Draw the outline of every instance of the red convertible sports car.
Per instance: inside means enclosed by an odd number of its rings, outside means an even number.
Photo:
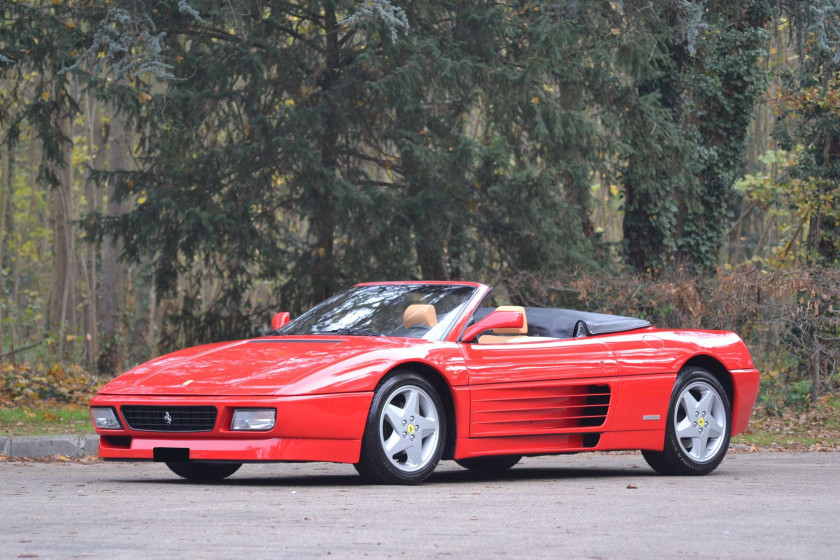
[[[213,480],[230,476],[245,462],[323,461],[351,463],[369,480],[385,483],[417,483],[427,478],[441,459],[451,459],[471,470],[509,469],[524,456],[592,451],[640,449],[653,470],[666,475],[707,474],[717,468],[726,453],[730,436],[745,430],[758,392],[759,373],[739,336],[724,331],[660,330],[640,319],[560,309],[482,306],[492,289],[484,284],[461,282],[389,282],[360,284],[325,301],[291,322],[286,312],[275,315],[270,336],[185,349],[142,364],[105,385],[91,401],[91,417],[100,438],[99,456],[107,460],[148,460],[166,463],[173,472],[188,479]]]

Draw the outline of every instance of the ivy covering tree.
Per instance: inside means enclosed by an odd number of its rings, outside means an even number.
[[[772,14],[770,5],[763,0],[742,2],[661,3],[653,16],[642,19],[642,25],[648,28],[655,68],[653,73],[643,78],[628,110],[627,129],[630,149],[624,181],[626,201],[624,232],[629,263],[641,271],[661,271],[682,266],[701,271],[713,270],[719,263],[719,253],[732,220],[737,197],[733,185],[742,172],[744,142],[756,102],[766,87],[766,76],[759,62],[767,51],[767,25]]]

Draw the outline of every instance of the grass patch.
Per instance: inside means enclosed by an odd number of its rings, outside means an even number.
[[[840,397],[830,396],[822,398],[816,407],[805,409],[781,410],[758,405],[754,411],[747,431],[733,438],[731,443],[748,445],[762,448],[800,450],[833,450],[840,449]]]
[[[0,408],[0,435],[9,436],[40,435],[62,435],[66,434],[81,435],[94,432],[87,407],[78,405],[55,405],[57,406],[32,407]]]

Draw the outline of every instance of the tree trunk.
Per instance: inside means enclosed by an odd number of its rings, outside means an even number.
[[[311,273],[314,304],[332,295],[335,289],[334,258],[335,203],[334,194],[336,178],[338,134],[336,119],[336,108],[329,95],[324,95],[321,102],[325,104],[324,111],[324,133],[321,143],[321,165],[324,179],[321,191],[314,201],[314,212],[310,219],[314,229],[315,243]],[[325,92],[333,88],[338,78],[338,71],[340,63],[340,47],[338,43],[338,26],[334,6],[328,5],[325,9],[325,25],[327,49],[326,58],[327,66],[321,79],[321,85]]]
[[[816,405],[819,397],[820,378],[821,370],[821,362],[820,355],[822,350],[817,337],[816,328],[812,326],[811,331],[811,347],[812,353],[811,357],[812,383],[811,394],[810,396],[812,405]]]
[[[675,183],[683,190],[693,191],[693,186],[678,164],[686,153],[679,126],[680,116],[683,106],[680,78],[688,59],[685,49],[674,41],[666,41],[660,46],[667,51],[673,66],[662,71],[660,75],[639,84],[636,90],[637,102],[627,107],[623,127],[631,150],[626,171],[622,175],[624,191],[624,218],[622,223],[626,262],[641,273],[661,273],[669,267],[674,258],[675,244],[675,230],[678,219],[677,205],[668,203],[676,198]],[[677,25],[677,13],[669,8],[664,16],[670,27]],[[654,107],[646,107],[646,101],[655,94],[660,99]]]
[[[12,158],[8,145],[2,144],[2,172],[0,175],[0,294],[5,294],[5,283],[2,276],[4,250],[4,246],[6,237],[6,221],[7,211],[11,197],[13,172],[12,169]],[[3,323],[6,311],[6,298],[4,296],[0,305],[0,357],[3,353],[4,343],[4,334]]]
[[[87,285],[87,294],[85,320],[85,352],[88,369],[92,371],[96,364],[96,359],[99,354],[99,332],[96,320],[97,271],[96,267],[97,255],[97,244],[89,241],[84,261],[86,265],[85,281]],[[94,156],[90,166],[96,171],[101,170],[105,162],[106,146],[108,139],[108,125],[103,126],[96,101],[93,97],[89,97],[87,109],[88,119],[88,146]],[[99,191],[96,187],[96,183],[89,178],[85,183],[86,212],[91,215],[99,209]]]
[[[154,336],[154,320],[156,301],[154,286],[154,266],[145,258],[136,266],[132,267],[131,275],[132,281],[133,301],[134,305],[130,330],[131,345],[128,349],[128,357],[132,363],[141,363],[152,358],[152,352]]]
[[[807,240],[808,253],[817,259],[817,265],[830,266],[840,259],[840,224],[832,211],[827,212],[818,204],[810,220],[809,229]],[[820,165],[827,170],[826,176],[836,180],[835,163],[840,156],[840,137],[831,130],[826,129],[824,134]],[[831,201],[832,195],[831,191],[837,188],[833,180],[831,183],[821,182],[819,189],[819,199],[826,198]]]
[[[428,280],[447,280],[447,273],[444,247],[446,242],[443,234],[447,229],[444,223],[445,213],[439,206],[432,203],[424,193],[432,192],[428,170],[424,169],[410,150],[409,150],[402,153],[403,171],[409,205],[406,209],[406,214],[411,222],[412,229],[414,233],[414,242],[417,260],[421,273],[421,278]],[[417,115],[413,115],[415,122],[422,124],[422,119]]]
[[[119,323],[119,304],[122,294],[122,266],[119,260],[122,250],[122,241],[117,237],[107,236],[103,244],[102,257],[102,273],[100,311],[100,328],[102,345],[97,364],[99,372],[113,375],[119,370],[122,351],[118,343]],[[109,145],[109,172],[113,173],[129,170],[131,163],[133,136],[125,113],[117,112],[111,122]],[[108,188],[107,216],[113,218],[123,215],[127,208],[125,203],[117,201],[117,189],[120,179],[112,175],[109,179]]]
[[[571,207],[575,209],[575,215],[580,216],[583,237],[590,239],[594,237],[595,231],[591,216],[592,205],[591,198],[592,198],[590,186],[588,181],[575,176],[572,172],[566,172],[563,179],[565,197]],[[581,159],[578,155],[577,159]]]
[[[77,272],[75,252],[75,234],[73,208],[73,178],[71,162],[72,151],[71,132],[71,116],[59,119],[59,135],[69,140],[62,143],[61,152],[62,164],[53,168],[58,183],[51,189],[49,195],[51,214],[53,265],[47,328],[49,332],[59,335],[57,345],[58,351],[63,352],[65,340],[65,332],[75,332],[76,324],[76,282]],[[60,91],[56,91],[55,96],[62,95]]]
[[[158,304],[156,286],[152,275],[152,280],[150,283],[149,306],[149,313],[148,330],[146,336],[146,338],[149,344],[148,354],[146,359],[151,359],[157,356],[156,332],[157,330],[157,302]]]
[[[402,172],[406,189],[406,203],[405,212],[414,234],[414,246],[422,279],[430,280],[448,280],[446,254],[445,250],[446,240],[445,232],[449,229],[445,223],[448,212],[434,199],[436,188],[431,184],[430,171],[415,154],[415,150],[423,148],[416,145],[401,150]],[[426,115],[420,110],[409,110],[399,107],[395,110],[398,122],[411,123],[415,138],[424,138],[422,132],[426,126]]]
[[[90,370],[94,369],[99,352],[98,344],[99,340],[97,307],[98,281],[97,258],[98,245],[90,241],[87,245],[87,252],[85,260],[87,264],[86,282],[87,286],[87,306],[85,320],[85,329],[87,365]],[[102,170],[105,163],[105,158],[110,125],[102,123],[96,100],[92,96],[88,100],[88,144],[93,154],[93,159],[91,163],[93,170]],[[86,183],[86,212],[91,215],[99,209],[100,192],[94,181],[88,179]]]

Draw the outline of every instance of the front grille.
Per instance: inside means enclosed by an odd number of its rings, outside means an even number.
[[[141,431],[170,432],[203,432],[212,431],[215,425],[218,409],[214,406],[155,406],[123,405],[121,411],[124,419],[131,429]]]

